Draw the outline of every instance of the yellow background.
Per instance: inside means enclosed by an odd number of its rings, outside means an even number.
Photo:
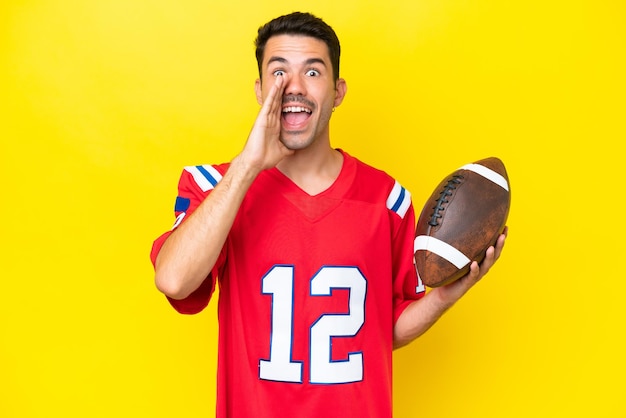
[[[348,97],[333,116],[333,144],[390,173],[412,192],[417,211],[440,179],[462,164],[495,154],[507,164],[513,195],[509,239],[502,259],[489,275],[421,339],[395,355],[395,417],[626,417],[624,341],[624,207],[622,202],[625,127],[626,5],[618,0],[545,1],[437,0],[370,2],[361,0],[279,1],[4,0],[0,6],[0,220],[0,417],[196,417],[213,415],[216,353],[215,303],[197,317],[178,316],[155,289],[148,254],[153,239],[172,225],[177,176],[184,165],[227,161],[240,150],[258,109],[253,90],[256,68],[252,44],[258,26],[275,16],[296,10],[312,11],[334,26],[343,44],[342,75],[348,81]]]

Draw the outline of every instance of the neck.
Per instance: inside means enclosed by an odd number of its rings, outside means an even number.
[[[281,172],[303,190],[310,195],[315,195],[324,191],[330,187],[338,177],[343,165],[343,155],[338,151],[328,146],[321,150],[316,150],[309,148],[296,151],[293,155],[287,157],[280,162],[277,167]]]

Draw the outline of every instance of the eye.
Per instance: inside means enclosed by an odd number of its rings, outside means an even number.
[[[286,73],[282,70],[275,70],[272,74],[277,77],[278,76],[284,76],[285,74]]]
[[[318,71],[314,69],[311,69],[304,73],[308,76],[312,77],[316,77],[320,75],[319,71]]]

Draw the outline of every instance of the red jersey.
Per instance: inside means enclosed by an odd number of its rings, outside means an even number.
[[[424,296],[424,288],[417,276],[413,261],[414,213],[409,192],[392,178],[343,152],[344,162],[339,176],[330,188],[315,196],[308,195],[276,168],[262,172],[253,183],[243,201],[216,265],[202,285],[185,300],[169,300],[180,313],[194,314],[208,305],[217,280],[220,289],[218,307],[219,332],[217,402],[217,418],[342,417],[392,417],[392,361],[393,325],[404,308],[412,301]],[[186,167],[180,179],[175,211],[178,226],[202,202],[228,169],[228,165]],[[169,231],[155,241],[151,255],[153,263]]]

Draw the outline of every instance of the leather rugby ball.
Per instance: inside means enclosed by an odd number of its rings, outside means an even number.
[[[424,206],[417,223],[414,245],[414,260],[419,277],[426,286],[437,287],[450,283],[468,274],[472,261],[481,262],[485,256],[486,250],[495,243],[505,227],[511,201],[508,175],[502,161],[494,156],[461,167],[449,175],[438,185]]]

